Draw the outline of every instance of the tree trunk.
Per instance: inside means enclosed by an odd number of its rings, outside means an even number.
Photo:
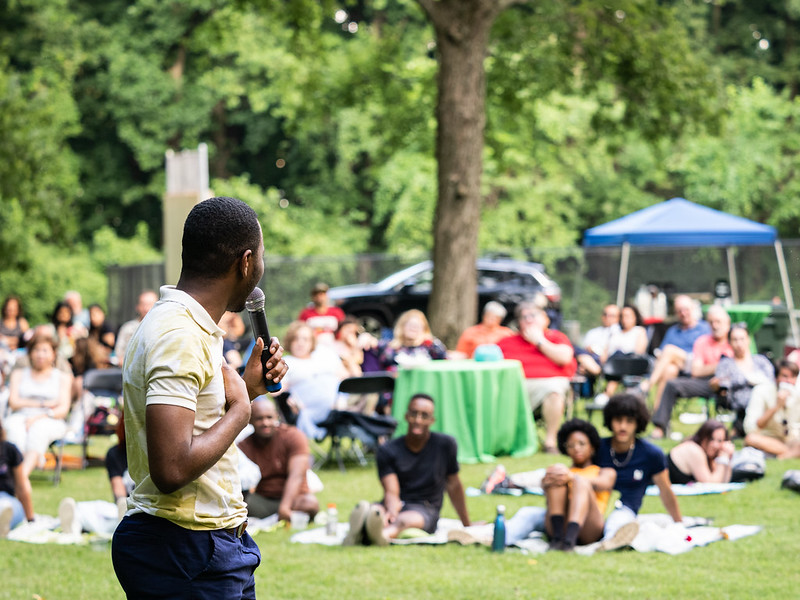
[[[482,153],[484,142],[486,84],[484,62],[488,46],[490,29],[497,15],[512,2],[497,0],[418,0],[434,25],[439,56],[436,151],[438,164],[438,198],[435,214],[433,252],[434,268],[433,287],[428,310],[434,333],[450,348],[454,347],[461,332],[476,321],[477,313],[476,261],[481,201]]]

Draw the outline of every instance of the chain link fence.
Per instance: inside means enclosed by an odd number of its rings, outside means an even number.
[[[338,257],[267,257],[261,286],[267,298],[267,311],[274,334],[280,334],[310,300],[309,291],[315,283],[321,281],[331,286],[375,282],[394,272],[428,258],[427,254],[405,255],[370,254]],[[561,286],[565,330],[574,339],[598,324],[602,307],[616,299],[621,253],[619,248],[537,248],[508,251],[492,254],[543,263],[549,276]],[[629,267],[626,297],[630,302],[641,285],[656,284],[666,293],[669,302],[677,293],[687,293],[704,303],[713,302],[716,282],[728,279],[728,262],[725,248],[632,248]],[[770,246],[738,248],[734,250],[740,302],[783,302],[783,290],[774,248]],[[165,277],[163,263],[108,268],[109,287],[108,296],[109,318],[118,324],[135,317],[135,305],[139,292],[145,289],[158,289]],[[795,307],[799,299],[795,282],[800,281],[800,240],[791,240],[783,243]]]

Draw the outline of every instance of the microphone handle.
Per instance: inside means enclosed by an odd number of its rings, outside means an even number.
[[[267,361],[273,356],[269,350],[270,338],[265,312],[261,310],[250,312],[252,327],[255,335],[264,341],[264,348],[261,355],[262,370],[265,377],[267,371],[266,366]],[[273,382],[265,379],[265,382],[267,391],[272,393],[279,392],[282,388],[281,382]]]

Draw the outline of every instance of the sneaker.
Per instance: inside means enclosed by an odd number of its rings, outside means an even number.
[[[81,534],[80,525],[75,519],[76,511],[76,503],[74,499],[70,497],[66,497],[59,503],[58,514],[62,533],[69,534]]]
[[[495,487],[499,487],[506,479],[506,471],[503,465],[498,465],[484,482],[482,486],[482,491],[487,494],[492,493]]]
[[[603,551],[611,551],[620,549],[629,546],[637,536],[639,531],[639,525],[635,520],[622,526],[612,537],[601,542],[599,549]]]
[[[491,537],[481,536],[471,533],[463,529],[453,529],[447,532],[447,542],[454,542],[464,546],[476,544],[489,547],[492,543]]]
[[[605,392],[601,392],[595,396],[593,402],[596,406],[605,407],[609,400],[609,396]]]
[[[11,530],[11,521],[13,517],[13,510],[11,506],[7,505],[0,510],[0,538],[6,538]]]
[[[376,508],[370,508],[367,515],[366,520],[365,529],[368,540],[374,545],[381,546],[385,546],[389,545],[389,540],[384,533],[384,520],[380,509]]]
[[[364,531],[367,517],[370,507],[369,502],[362,500],[356,506],[351,513],[349,519],[349,530],[342,543],[343,546],[351,546],[363,543]]]

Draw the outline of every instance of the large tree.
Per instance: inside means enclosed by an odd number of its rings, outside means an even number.
[[[437,334],[450,347],[454,346],[459,334],[476,319],[476,262],[481,206],[481,178],[483,167],[486,91],[485,61],[492,27],[498,15],[508,7],[527,0],[417,0],[428,16],[434,28],[439,59],[436,146],[438,193],[434,222],[434,240],[433,245],[434,277],[429,312]]]

